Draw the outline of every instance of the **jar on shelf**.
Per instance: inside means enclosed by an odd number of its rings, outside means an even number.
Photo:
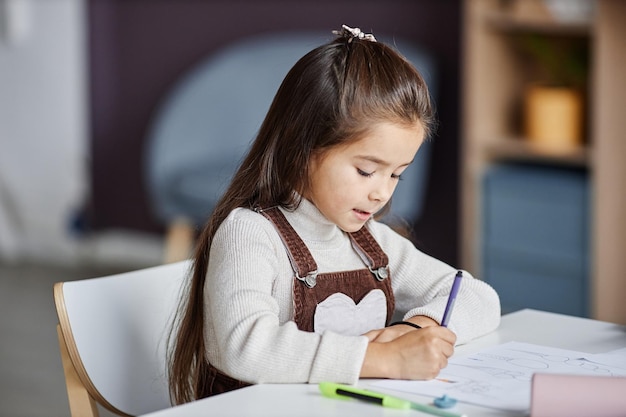
[[[526,88],[524,100],[524,119],[525,135],[532,145],[541,150],[553,152],[569,151],[582,145],[583,139],[583,98],[580,90],[572,87],[552,86],[533,84]]]

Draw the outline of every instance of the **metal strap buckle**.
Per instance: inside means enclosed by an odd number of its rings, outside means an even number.
[[[386,266],[380,267],[376,269],[371,268],[373,267],[368,267],[371,273],[375,275],[375,276],[378,281],[382,281],[387,278],[389,277],[389,270],[388,265]]]
[[[303,282],[308,288],[312,288],[315,287],[316,283],[316,279],[318,274],[318,270],[314,270],[306,275],[305,277],[300,277],[297,272],[295,274],[297,279]]]

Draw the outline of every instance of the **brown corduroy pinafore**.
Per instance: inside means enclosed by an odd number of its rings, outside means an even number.
[[[357,304],[373,289],[381,289],[385,295],[387,302],[387,314],[386,325],[390,321],[394,311],[395,303],[388,266],[388,258],[366,227],[362,227],[359,231],[349,234],[353,246],[368,268],[357,270],[318,274],[316,263],[307,247],[279,209],[274,207],[266,210],[257,210],[274,224],[286,248],[295,276],[293,288],[294,310],[294,320],[300,330],[312,332],[314,328],[314,316],[317,305],[331,295],[337,293],[342,293],[348,296]],[[232,378],[210,365],[208,396],[222,393],[251,385],[251,384]]]

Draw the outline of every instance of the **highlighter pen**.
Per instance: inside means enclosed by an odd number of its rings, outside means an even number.
[[[455,277],[449,297],[447,303],[442,320],[441,326],[447,327],[449,322],[456,299],[460,286],[463,275],[462,271],[458,271]]]
[[[355,399],[380,405],[387,408],[404,409],[411,409],[441,417],[467,417],[463,415],[440,409],[433,406],[418,403],[384,394],[351,386],[328,382],[320,382],[319,388],[323,395],[329,398],[342,399]]]

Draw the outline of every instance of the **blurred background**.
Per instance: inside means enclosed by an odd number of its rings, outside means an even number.
[[[440,125],[425,155],[421,186],[407,190],[420,198],[408,221],[413,227],[412,239],[419,249],[490,282],[501,294],[504,312],[529,307],[626,323],[624,268],[626,185],[624,118],[626,92],[622,78],[626,65],[625,1],[408,0],[0,0],[0,331],[0,416],[60,416],[69,414],[55,328],[57,320],[52,297],[53,282],[94,277],[166,263],[175,220],[192,224],[181,232],[187,241],[197,226],[190,218],[169,218],[159,209],[153,188],[155,144],[171,102],[180,97],[181,82],[232,46],[273,35],[303,33],[325,40],[342,24],[361,27],[409,52],[414,47],[426,62]],[[545,104],[538,111],[536,86],[572,87],[564,104]],[[166,155],[179,154],[186,146],[169,143]],[[549,113],[548,127],[536,118]],[[251,59],[248,68],[262,63]]]
[[[93,262],[108,261],[155,262],[160,259],[158,240],[164,228],[150,204],[144,162],[150,127],[161,103],[180,77],[212,53],[242,38],[283,31],[313,31],[329,33],[343,23],[407,38],[436,55],[441,81],[438,108],[441,121],[432,167],[440,178],[424,216],[424,228],[432,237],[419,233],[434,253],[453,263],[457,257],[457,191],[460,3],[456,2],[391,2],[199,1],[126,1],[8,0],[4,8],[12,14],[2,48],[2,81],[3,93],[0,227],[0,256],[7,261],[30,260],[70,263],[83,259]],[[442,24],[448,28],[443,34],[438,30]]]

